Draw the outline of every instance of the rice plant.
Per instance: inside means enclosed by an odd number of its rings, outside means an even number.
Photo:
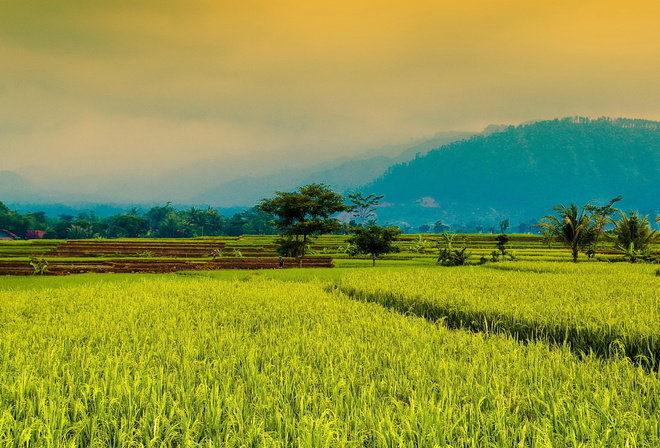
[[[247,281],[219,281],[212,278],[157,278],[130,283],[120,281],[27,290],[0,291],[0,447],[226,447],[265,446],[290,447],[495,446],[657,446],[660,442],[660,384],[656,374],[634,366],[623,357],[604,361],[592,355],[578,357],[565,346],[554,348],[535,340],[524,346],[510,336],[451,331],[442,324],[398,313],[373,303],[356,302],[325,283],[284,283],[259,275]]]

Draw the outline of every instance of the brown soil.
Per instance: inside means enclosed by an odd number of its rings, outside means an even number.
[[[44,275],[66,275],[80,273],[168,273],[186,270],[253,269],[279,269],[278,258],[253,258],[222,258],[206,262],[187,260],[122,259],[97,261],[91,260],[65,261],[49,260],[48,271]],[[7,261],[0,261],[0,275],[32,275],[34,270],[27,262]],[[303,260],[303,267],[334,267],[331,257],[310,257]],[[286,259],[283,268],[289,268],[297,267],[294,259]]]

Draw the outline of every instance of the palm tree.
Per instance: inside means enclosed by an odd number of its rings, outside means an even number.
[[[550,215],[543,217],[538,225],[557,237],[568,247],[571,249],[573,262],[578,262],[579,249],[587,247],[596,239],[599,228],[599,222],[595,219],[595,215],[590,213],[589,203],[580,209],[573,202],[569,206],[557,205],[552,209],[559,215],[555,216]]]
[[[188,219],[187,221],[188,225],[189,225],[196,229],[200,229],[195,232],[197,236],[204,236],[204,230],[208,216],[207,212],[201,210],[193,206],[186,213]]]
[[[638,212],[630,212],[628,217],[625,213],[620,213],[621,220],[614,222],[616,226],[613,231],[615,245],[615,249],[623,254],[633,263],[639,260],[644,260],[649,258],[651,253],[651,245],[658,235],[657,231],[651,230],[649,221],[647,216],[640,217]]]

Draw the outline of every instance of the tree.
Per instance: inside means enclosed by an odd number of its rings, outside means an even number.
[[[376,208],[380,201],[384,196],[378,196],[373,193],[365,197],[363,193],[359,192],[350,192],[348,197],[352,203],[350,210],[353,214],[355,216],[361,220],[360,225],[364,228],[367,224],[368,220],[376,217]]]
[[[135,215],[135,214],[128,213],[126,214],[121,214],[111,217],[111,226],[108,230],[109,236],[137,238],[147,233],[150,229],[149,222],[147,218]]]
[[[151,228],[154,229],[158,229],[162,221],[171,214],[175,212],[174,208],[171,206],[171,202],[167,202],[164,206],[156,206],[147,211],[146,216],[149,219]]]
[[[175,211],[172,211],[163,219],[159,223],[158,229],[155,233],[155,236],[159,238],[181,238],[189,236],[187,224],[183,218]]]
[[[454,243],[457,242],[456,238],[456,234],[446,232],[442,233],[443,241],[438,245],[439,251],[437,262],[444,266],[461,266],[466,264],[471,254],[467,250],[467,239],[462,239],[463,247],[459,249],[454,248]]]
[[[632,264],[639,260],[647,260],[651,254],[651,245],[657,237],[658,231],[651,230],[649,221],[647,216],[640,217],[637,212],[630,212],[629,217],[624,213],[620,212],[621,219],[615,222],[615,227],[613,230],[613,237],[615,249],[626,256]]]
[[[259,209],[274,216],[274,225],[281,233],[281,243],[288,241],[290,252],[296,259],[299,267],[302,267],[302,262],[311,239],[318,235],[335,232],[341,228],[340,222],[330,216],[338,213],[352,209],[343,203],[343,196],[332,191],[324,184],[312,184],[301,187],[295,192],[287,192],[275,191],[275,197],[268,199],[262,199],[258,205]]]
[[[206,212],[193,206],[185,212],[187,224],[191,227],[195,236],[205,236],[205,227],[207,223],[207,218],[208,216]]]
[[[502,220],[499,222],[500,232],[501,234],[505,234],[507,229],[508,229],[510,222],[509,218]]]
[[[354,234],[347,242],[355,247],[357,253],[370,255],[372,259],[372,266],[375,266],[376,258],[385,254],[398,252],[399,248],[393,244],[397,236],[404,232],[397,227],[382,227],[375,225],[371,225],[366,228],[362,227],[355,227],[351,229]]]
[[[595,223],[595,234],[593,235],[593,239],[589,245],[587,254],[591,259],[596,253],[598,244],[600,239],[605,232],[605,227],[613,222],[612,215],[616,213],[621,213],[621,211],[612,206],[622,200],[624,196],[617,196],[609,201],[606,205],[599,207],[595,206],[588,202],[583,208],[591,214]]]
[[[549,233],[554,235],[571,249],[573,262],[577,262],[580,249],[587,247],[594,242],[597,234],[598,225],[593,216],[585,206],[580,209],[572,202],[569,206],[557,205],[553,208],[557,214],[557,216],[548,215],[542,218],[538,226],[548,230]]]
[[[434,223],[433,229],[435,233],[443,233],[449,230],[451,226],[444,224],[442,220],[439,220]]]
[[[206,229],[206,234],[209,236],[216,236],[221,235],[224,227],[225,221],[222,215],[216,210],[210,207],[208,207],[205,212],[206,217],[205,221]]]
[[[507,247],[506,246],[509,241],[508,236],[507,238],[506,234],[503,233],[496,238],[497,243],[497,247],[503,257],[505,255],[507,251]]]
[[[9,210],[4,204],[0,203],[3,207],[0,207],[0,229],[5,229],[23,238],[30,225],[30,220],[16,211]]]
[[[74,224],[70,225],[67,230],[67,239],[89,239],[95,237],[90,223],[86,220],[79,220]]]
[[[241,213],[247,222],[245,227],[246,233],[258,235],[271,235],[276,233],[276,229],[272,225],[272,217],[268,214],[254,207],[253,208],[247,209]]]

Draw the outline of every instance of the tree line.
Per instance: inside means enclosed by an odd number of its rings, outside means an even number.
[[[22,238],[26,237],[28,231],[39,231],[46,232],[40,237],[50,239],[132,238],[150,237],[161,238],[179,238],[209,236],[239,236],[244,234],[275,235],[278,231],[272,224],[271,216],[254,207],[226,217],[219,213],[217,209],[192,207],[178,211],[169,203],[151,208],[143,213],[136,207],[127,212],[105,217],[98,216],[93,212],[81,212],[75,215],[61,214],[54,218],[47,216],[45,212],[29,212],[22,214],[9,208],[0,201],[0,229],[7,230]]]
[[[276,191],[273,198],[263,199],[254,207],[226,218],[213,208],[177,210],[169,203],[153,207],[144,213],[135,208],[128,212],[103,218],[84,212],[77,215],[61,215],[56,219],[47,218],[44,212],[29,212],[23,215],[10,209],[0,202],[0,227],[18,235],[37,228],[46,229],[43,238],[69,239],[132,237],[155,237],[162,238],[216,236],[239,236],[245,234],[278,235],[278,251],[281,256],[295,257],[300,266],[312,240],[321,234],[342,233],[353,235],[348,240],[353,254],[370,254],[375,265],[376,257],[399,250],[393,243],[402,230],[396,226],[379,227],[376,223],[376,209],[384,196],[354,192],[348,194],[349,205],[343,196],[333,191],[326,184],[309,184],[291,192]],[[658,239],[658,232],[652,230],[648,216],[642,216],[637,212],[625,213],[613,206],[623,198],[619,195],[600,207],[590,202],[581,207],[572,203],[568,206],[558,205],[553,208],[555,214],[545,216],[534,226],[539,228],[549,246],[557,240],[570,249],[573,261],[577,262],[580,250],[592,259],[605,236],[613,241],[615,249],[633,262],[653,259],[652,246]],[[455,249],[447,226],[438,220],[433,228],[445,236],[445,247],[441,247],[439,262],[448,265],[463,265],[469,256],[465,248]],[[509,219],[505,219],[499,222],[500,235],[498,247],[503,258],[507,253],[505,247]],[[353,218],[348,222],[341,222],[336,218],[342,212]]]

